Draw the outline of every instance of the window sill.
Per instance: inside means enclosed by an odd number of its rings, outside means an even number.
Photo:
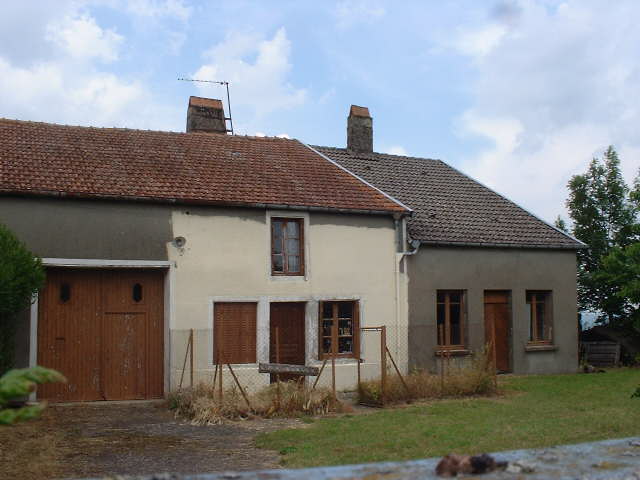
[[[303,283],[307,281],[308,277],[305,275],[269,275],[269,280],[276,282],[298,282]]]
[[[435,356],[439,357],[452,356],[466,356],[471,355],[471,350],[464,348],[454,348],[450,349],[439,349],[435,351]]]
[[[557,350],[557,346],[553,344],[550,343],[546,344],[540,344],[530,343],[525,345],[525,351],[528,352],[536,352],[551,351],[555,351]]]
[[[344,365],[357,365],[358,359],[352,356],[340,356],[342,357],[337,356],[335,359],[335,363],[337,366]],[[310,361],[312,366],[321,366],[326,359],[329,368],[331,361],[331,357],[326,358],[322,358]],[[365,359],[361,359],[359,363],[363,364],[365,363]]]

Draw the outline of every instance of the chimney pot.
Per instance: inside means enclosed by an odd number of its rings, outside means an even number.
[[[357,152],[368,153],[373,153],[373,135],[372,120],[368,108],[355,105],[351,105],[350,112],[348,119],[347,134],[347,149]]]
[[[227,132],[223,105],[220,99],[214,99],[192,96],[189,99],[186,129],[186,133],[197,132],[201,132],[223,134]]]

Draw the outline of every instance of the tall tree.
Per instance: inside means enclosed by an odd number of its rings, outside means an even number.
[[[627,313],[627,302],[619,295],[620,285],[597,274],[602,268],[602,260],[615,247],[625,247],[637,240],[636,209],[629,190],[621,174],[619,157],[613,147],[609,146],[602,159],[594,158],[585,174],[573,176],[568,185],[570,193],[567,204],[573,223],[573,235],[589,247],[578,252],[578,300],[581,309],[600,312],[601,319],[612,323]]]

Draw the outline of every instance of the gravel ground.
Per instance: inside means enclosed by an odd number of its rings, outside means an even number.
[[[276,452],[255,448],[253,440],[258,432],[305,425],[297,420],[256,420],[207,426],[196,426],[184,421],[176,420],[163,404],[144,402],[126,403],[100,403],[63,406],[50,406],[43,418],[0,431],[0,459],[4,466],[0,471],[0,478],[64,478],[97,477],[105,475],[138,475],[165,472],[188,474],[229,470],[239,471],[278,468],[278,456]]]

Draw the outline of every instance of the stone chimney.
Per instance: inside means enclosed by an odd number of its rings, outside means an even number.
[[[189,99],[186,128],[186,133],[197,132],[213,133],[222,134],[226,134],[226,125],[223,105],[221,100],[191,96]]]
[[[357,152],[368,153],[373,152],[373,137],[372,120],[367,107],[351,105],[350,112],[348,119],[347,136],[347,149]]]

